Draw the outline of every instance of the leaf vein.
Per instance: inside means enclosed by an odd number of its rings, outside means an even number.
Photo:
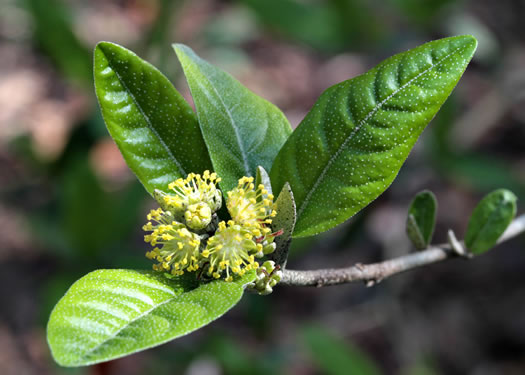
[[[448,54],[435,64],[433,64],[411,79],[394,91],[382,101],[375,106],[370,111],[357,125],[350,133],[349,135],[330,159],[319,175],[313,186],[308,192],[299,209],[297,212],[297,220],[299,220],[304,210],[307,206],[313,194],[324,179],[331,166],[345,148],[348,143],[358,132],[361,128],[370,118],[376,114],[379,109],[396,95],[422,76],[445,61],[451,56],[461,49],[461,47],[459,47]]]
[[[236,138],[243,163],[244,168],[247,176],[251,176],[250,170],[248,162],[247,155],[245,150],[235,121],[231,112],[230,111],[236,107],[228,108],[228,107],[220,95],[217,89],[212,82],[209,77],[202,73],[207,80],[211,87],[215,93],[219,101],[223,107],[230,120],[232,124],[232,128],[234,132]],[[207,92],[204,89],[203,92]]]
[[[153,126],[150,119],[146,114],[143,109],[139,104],[137,100],[132,92],[128,87],[125,82],[117,71],[111,64],[108,58],[108,64],[115,73],[119,81],[129,95],[143,117],[147,125],[150,130],[155,136],[159,141],[162,146],[166,151],[179,170],[182,176],[187,175],[184,169],[176,158],[173,154],[171,150],[160,136],[156,129]]]

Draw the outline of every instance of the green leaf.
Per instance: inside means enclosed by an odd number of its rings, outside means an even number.
[[[505,189],[498,189],[485,196],[475,208],[469,220],[465,237],[465,245],[473,254],[480,254],[492,248],[516,215],[517,208],[516,204],[517,198],[512,192]]]
[[[282,231],[284,232],[275,238],[276,248],[274,252],[269,257],[284,269],[288,256],[289,249],[291,244],[292,236],[296,220],[296,208],[292,190],[288,184],[285,184],[278,197],[275,203],[275,208],[278,214],[273,218],[271,226],[273,232]]]
[[[238,179],[244,176],[254,176],[258,165],[269,171],[274,159],[291,132],[291,128],[287,120],[279,109],[269,102],[251,92],[227,73],[213,66],[200,58],[188,47],[180,44],[175,44],[174,48],[180,61],[188,82],[195,104],[199,121],[210,155],[215,170],[222,179],[220,184],[223,191],[230,191],[237,185]]]
[[[161,344],[189,333],[207,324],[221,316],[235,305],[241,298],[245,285],[255,278],[253,270],[234,282],[218,280],[207,283],[199,283],[192,274],[170,279],[157,272],[128,270],[99,270],[90,273],[76,282],[58,303],[51,314],[47,329],[48,342],[54,359],[62,366],[80,366],[92,364],[120,357]]]
[[[256,172],[255,186],[257,187],[261,184],[263,184],[265,188],[268,192],[269,194],[273,194],[271,183],[269,176],[267,172],[263,167],[259,166],[258,165]]]
[[[425,249],[431,242],[435,226],[437,207],[437,201],[434,194],[430,191],[426,190],[417,194],[412,201],[408,213],[406,228],[407,234],[417,249],[420,250]]]
[[[389,58],[370,71],[353,79],[340,83],[326,90],[280,151],[270,173],[274,191],[280,191],[286,182],[290,183],[297,206],[297,220],[294,236],[301,237],[312,235],[325,231],[345,221],[376,198],[391,184],[420,134],[442,105],[462,75],[475,50],[477,43],[473,36],[460,36],[430,42],[414,49]]]
[[[39,0],[26,0],[20,3],[25,3],[28,11],[31,15],[33,19],[31,21],[33,36],[33,41],[37,43],[39,48],[49,56],[65,76],[83,85],[91,87],[92,69],[90,58],[90,52],[75,35],[71,22],[72,18],[70,5],[61,1],[53,0],[44,2]]]
[[[378,375],[382,373],[375,364],[368,356],[353,345],[334,336],[324,329],[316,326],[308,326],[303,331],[303,337],[313,359],[323,374],[332,375]]]
[[[150,194],[156,189],[165,191],[169,183],[192,172],[201,173],[207,169],[211,170],[211,164],[196,116],[190,106],[176,90],[166,77],[154,67],[127,49],[109,42],[100,42],[95,49],[94,71],[96,90],[102,113],[108,129],[129,166]]]

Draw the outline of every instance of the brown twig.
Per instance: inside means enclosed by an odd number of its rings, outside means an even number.
[[[285,269],[280,284],[294,286],[315,286],[319,287],[333,285],[362,281],[366,282],[368,287],[390,276],[418,267],[424,266],[458,256],[465,256],[465,254],[460,254],[448,244],[432,246],[422,251],[406,255],[393,259],[377,263],[367,265],[357,264],[351,267],[334,269],[324,269],[304,271]],[[512,222],[497,242],[498,244],[514,237],[525,231],[525,215],[521,215]]]

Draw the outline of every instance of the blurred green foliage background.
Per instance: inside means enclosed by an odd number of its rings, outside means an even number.
[[[191,103],[190,95],[170,43],[185,42],[208,60],[233,74],[250,89],[281,107],[293,125],[297,125],[325,88],[366,71],[384,58],[438,37],[469,33],[480,39],[478,53],[455,91],[417,145],[391,189],[347,223],[319,237],[295,241],[289,266],[300,270],[378,261],[411,251],[403,227],[411,196],[423,189],[433,189],[440,203],[436,240],[445,241],[448,227],[462,235],[472,208],[484,193],[499,187],[509,188],[525,200],[525,33],[522,26],[525,4],[523,0],[385,0],[178,0],[3,0],[0,6],[0,320],[0,374],[8,374],[308,374],[525,374],[525,239],[520,237],[469,263],[458,260],[397,276],[370,289],[358,284],[318,289],[279,287],[270,297],[246,296],[240,305],[220,320],[194,334],[152,350],[109,363],[81,369],[60,369],[52,362],[45,340],[45,325],[51,309],[73,281],[96,268],[150,268],[140,230],[144,216],[153,203],[126,166],[106,130],[96,103],[92,80],[92,49],[99,39],[123,44],[161,69]]]

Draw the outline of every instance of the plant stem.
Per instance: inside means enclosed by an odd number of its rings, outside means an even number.
[[[448,259],[460,256],[457,252],[453,250],[449,244],[431,246],[425,250],[377,263],[367,265],[357,264],[350,267],[334,269],[322,269],[305,271],[285,269],[280,284],[292,286],[315,286],[319,287],[333,285],[362,281],[366,282],[367,286],[371,286],[390,276],[415,268],[427,265]],[[513,220],[507,229],[500,238],[497,243],[498,244],[508,240],[524,232],[525,232],[525,214]]]

